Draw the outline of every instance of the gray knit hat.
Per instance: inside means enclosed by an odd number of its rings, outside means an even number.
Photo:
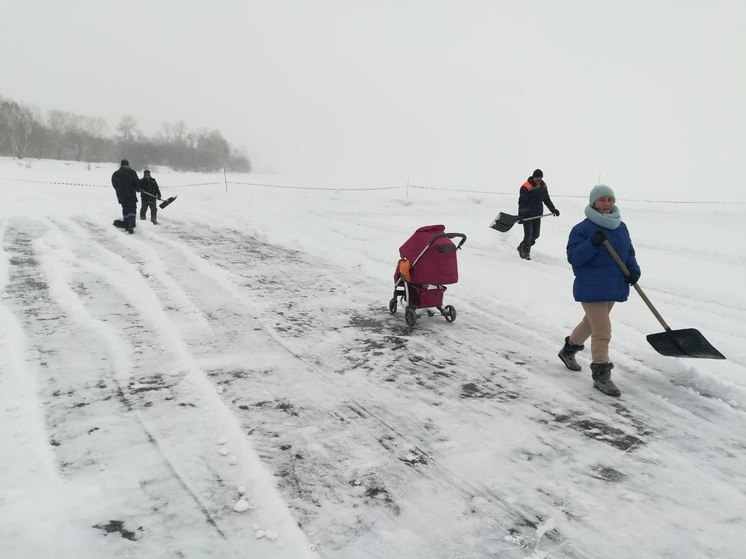
[[[602,197],[608,196],[615,199],[615,195],[613,190],[609,186],[603,185],[597,185],[592,188],[589,197],[589,205],[593,206],[598,199]]]

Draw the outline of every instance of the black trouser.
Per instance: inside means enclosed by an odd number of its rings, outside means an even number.
[[[122,212],[124,224],[124,227],[128,229],[136,226],[135,222],[137,209],[137,197],[123,201],[119,201],[122,207]]]
[[[524,238],[523,240],[524,246],[529,247],[533,245],[540,235],[541,219],[535,219],[523,222],[524,234]]]
[[[149,206],[151,213],[151,221],[156,224],[157,218],[157,199],[154,197],[147,194],[141,193],[141,200],[140,219],[142,220],[146,219],[146,213]]]

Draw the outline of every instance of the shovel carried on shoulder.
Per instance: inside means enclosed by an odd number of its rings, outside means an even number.
[[[719,359],[726,359],[723,355],[707,341],[703,335],[696,329],[688,329],[672,330],[659,313],[637,283],[632,285],[666,331],[649,335],[645,338],[657,352],[665,356]],[[603,242],[605,247],[622,271],[625,277],[629,277],[629,270],[606,238]]]
[[[552,213],[549,213],[537,216],[525,218],[500,212],[493,222],[491,223],[490,227],[501,232],[505,232],[512,228],[515,223],[522,223],[522,222],[541,218],[553,215]]]
[[[162,202],[159,206],[162,209],[169,205],[174,201],[176,200],[177,196],[172,196]],[[142,193],[154,198],[158,199],[158,197],[148,192],[143,191],[139,191]]]

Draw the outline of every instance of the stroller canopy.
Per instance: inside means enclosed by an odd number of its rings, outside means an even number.
[[[400,256],[409,260],[412,264],[410,271],[412,284],[432,284],[436,285],[455,284],[458,280],[458,272],[456,246],[449,237],[443,237],[432,240],[445,232],[445,225],[430,225],[419,228],[399,249]]]

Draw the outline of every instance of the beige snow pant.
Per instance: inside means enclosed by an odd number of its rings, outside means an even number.
[[[569,337],[570,342],[577,345],[582,345],[590,336],[591,340],[591,355],[593,363],[605,363],[609,362],[609,345],[611,337],[611,331],[610,312],[616,302],[582,302],[581,304],[585,312],[585,316],[572,332]]]

